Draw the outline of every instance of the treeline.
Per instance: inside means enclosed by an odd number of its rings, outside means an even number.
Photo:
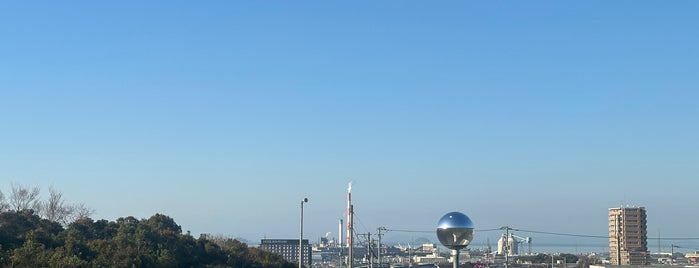
[[[4,267],[287,267],[291,268],[296,266],[284,260],[278,255],[250,247],[245,244],[233,239],[214,241],[201,237],[197,239],[187,234],[183,234],[180,226],[171,218],[165,215],[157,214],[147,219],[140,220],[133,217],[120,218],[115,221],[100,220],[96,221],[89,218],[81,218],[64,228],[60,223],[43,219],[30,210],[23,211],[8,211],[0,213],[0,244],[2,248],[0,255],[0,264]]]
[[[99,220],[95,221],[86,215],[92,212],[83,206],[64,205],[58,192],[51,190],[54,201],[39,201],[37,188],[14,187],[8,198],[0,197],[0,263],[0,267],[201,267],[267,267],[294,268],[294,264],[284,260],[281,256],[252,247],[234,239],[217,237],[213,239],[203,236],[196,239],[188,234],[183,234],[181,227],[169,216],[157,214],[147,219],[138,219],[131,217],[120,218],[115,221]]]
[[[526,263],[537,264],[544,263],[544,264],[561,261],[567,263],[575,263],[579,261],[579,257],[575,255],[566,253],[556,255],[552,255],[540,253],[535,255],[524,255],[515,257],[515,263]]]
[[[11,189],[7,198],[4,193],[0,190],[0,212],[11,211],[23,211],[30,210],[42,217],[48,220],[58,222],[65,226],[78,219],[91,216],[94,211],[81,203],[77,204],[67,204],[64,199],[62,193],[53,188],[49,188],[49,197],[45,201],[40,199],[40,191],[39,187],[27,187],[16,184],[12,184]]]

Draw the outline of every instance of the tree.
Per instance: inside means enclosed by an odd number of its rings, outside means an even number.
[[[44,245],[36,241],[32,232],[30,232],[23,246],[14,250],[13,251],[11,259],[12,266],[23,267],[48,267],[48,259],[51,254],[45,247]]]
[[[2,265],[2,267],[7,267],[11,260],[8,257],[8,256],[4,250],[3,249],[1,244],[0,247],[0,265]]]
[[[182,230],[181,231],[181,226],[177,225],[175,221],[171,217],[161,214],[155,214],[148,219],[142,223],[146,225],[153,230],[155,230],[162,234],[170,235],[177,234],[181,234]]]
[[[171,252],[166,249],[162,250],[161,250],[157,257],[157,267],[161,267],[165,268],[170,267],[178,267],[178,263],[176,258]]]
[[[20,211],[22,212],[11,211],[0,213],[0,244],[7,250],[12,250],[22,246],[25,242],[26,237],[29,232],[38,228],[40,218],[30,210]]]
[[[39,211],[41,207],[41,203],[39,199],[40,190],[38,187],[28,188],[21,185],[12,184],[11,188],[11,192],[8,203],[10,207],[10,209],[15,211],[32,210]]]
[[[133,217],[120,218],[115,221],[100,220],[94,221],[89,218],[81,218],[64,227],[60,223],[39,217],[33,210],[11,211],[0,212],[0,266],[5,267],[253,267],[265,267],[294,268],[294,264],[283,260],[280,256],[255,248],[249,248],[246,244],[231,238],[219,238],[217,242],[205,236],[195,239],[190,235],[181,233],[181,227],[171,217],[161,214],[156,214],[149,218],[140,220]]]
[[[576,267],[583,268],[588,268],[593,264],[597,264],[596,259],[585,256],[580,256],[578,262],[578,266]]]
[[[83,218],[89,218],[94,212],[94,210],[87,207],[82,203],[77,204],[71,205],[67,207],[68,214],[64,220],[63,224],[66,225]]]
[[[73,222],[82,218],[90,217],[94,212],[94,210],[88,208],[82,203],[71,205],[65,204],[62,193],[56,190],[52,186],[48,189],[50,194],[47,201],[40,203],[40,212],[41,216],[48,220],[58,222],[65,226],[66,226]]]
[[[13,183],[11,187],[11,192],[7,200],[5,196],[0,190],[0,213],[8,210],[17,211],[31,210],[47,220],[60,223],[65,226],[79,219],[89,217],[94,213],[94,210],[89,208],[82,203],[74,204],[66,204],[62,193],[51,187],[49,189],[49,198],[45,201],[40,200],[40,187],[27,187]]]
[[[564,261],[567,263],[575,263],[577,262],[579,258],[576,255],[567,253],[562,253],[555,259]]]
[[[254,266],[259,267],[269,267],[292,268],[297,266],[283,259],[280,255],[276,254],[257,248],[249,248],[247,251],[247,255],[250,262],[254,263],[253,267]]]
[[[50,194],[48,200],[41,205],[41,215],[46,219],[52,221],[63,223],[70,213],[70,209],[64,204],[63,195],[50,186],[49,191]]]
[[[9,209],[9,205],[6,200],[4,193],[3,194],[1,190],[0,192],[0,212],[4,212],[8,210]]]
[[[80,258],[79,256],[72,254],[62,247],[52,250],[52,254],[48,258],[48,267],[63,267],[67,268],[74,267],[88,267],[88,262]]]
[[[63,248],[67,256],[75,256],[81,259],[87,260],[91,260],[96,257],[97,253],[89,247],[88,242],[96,238],[95,224],[91,219],[87,218],[75,222],[69,225],[67,229],[62,234],[63,243]]]

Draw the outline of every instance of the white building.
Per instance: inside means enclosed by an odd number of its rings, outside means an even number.
[[[511,234],[508,239],[504,233],[498,241],[497,253],[500,255],[505,255],[506,250],[505,248],[506,242],[509,247],[508,256],[518,255],[518,245],[515,239]]]

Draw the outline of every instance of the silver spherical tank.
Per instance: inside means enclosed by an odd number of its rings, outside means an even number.
[[[450,212],[445,215],[439,220],[436,233],[441,244],[450,249],[455,250],[459,250],[468,246],[472,240],[474,230],[473,223],[469,217],[462,213],[458,212]]]

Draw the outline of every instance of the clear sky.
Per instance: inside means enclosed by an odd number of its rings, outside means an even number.
[[[508,226],[539,231],[607,235],[607,209],[624,205],[646,206],[650,236],[699,237],[696,224],[699,154],[699,2],[693,1],[252,1],[13,1],[0,4],[0,178],[0,189],[7,193],[12,183],[58,188],[70,202],[82,202],[96,210],[94,218],[112,220],[123,216],[148,217],[156,213],[168,214],[190,232],[239,236],[254,242],[262,238],[297,238],[300,200],[305,196],[305,235],[314,240],[330,231],[336,237],[339,219],[344,218],[347,183],[352,180],[358,232],[376,231],[377,226],[405,230],[434,230],[441,215],[458,210],[470,216],[479,230]],[[496,239],[499,233],[476,234],[476,240]],[[418,235],[436,240],[430,233]]]

